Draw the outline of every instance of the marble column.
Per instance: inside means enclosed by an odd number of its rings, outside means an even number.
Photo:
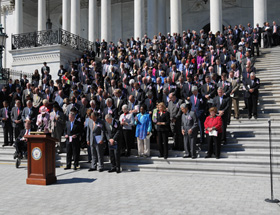
[[[46,30],[46,20],[47,22],[46,15],[46,0],[38,0],[38,31],[41,31]]]
[[[213,34],[214,34],[218,31],[222,32],[222,0],[211,0],[210,3],[210,28]]]
[[[62,5],[62,29],[68,31],[70,31],[70,10],[71,12],[70,8],[71,6],[70,3],[72,3],[68,0],[63,0]]]
[[[23,33],[23,0],[15,0],[15,30],[14,34],[18,34]]]
[[[170,19],[171,23],[170,24],[171,32],[170,32],[171,34],[176,33],[182,33],[182,19],[181,4],[181,0],[170,0]]]
[[[111,0],[101,0],[101,40],[103,40],[103,38],[106,42],[110,42],[111,40],[111,30],[112,32],[111,25]]]
[[[253,5],[254,13],[254,28],[258,22],[259,26],[263,26],[263,23],[267,21],[267,10],[266,12],[267,6],[267,1],[265,0],[254,0],[254,7]]]
[[[157,29],[158,20],[157,11],[158,10],[157,5],[157,0],[148,0],[147,3],[147,33],[148,37],[152,39],[154,36],[158,34]]]
[[[134,0],[134,37],[136,40],[138,36],[139,37],[141,41],[141,39],[144,35],[144,9],[143,11],[144,5],[144,0]]]
[[[80,36],[80,0],[71,0],[71,33],[72,33],[76,35]]]
[[[88,25],[88,40],[94,42],[97,38],[97,27],[98,29],[97,22],[97,0],[89,0],[89,5],[88,18],[89,16]]]
[[[166,0],[158,0],[158,32],[160,32],[164,35],[166,35]]]

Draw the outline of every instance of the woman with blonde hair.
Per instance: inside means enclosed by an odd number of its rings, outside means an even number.
[[[168,157],[168,136],[170,125],[170,117],[169,112],[166,111],[166,107],[164,103],[162,102],[158,104],[158,110],[156,120],[157,136],[160,155],[159,157],[164,157],[164,159],[167,159]]]

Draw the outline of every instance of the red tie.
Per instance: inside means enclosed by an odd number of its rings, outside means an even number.
[[[173,76],[172,81],[174,84],[175,80],[174,82],[175,78],[175,72],[173,72]]]
[[[223,83],[223,89],[224,87],[224,81]]]
[[[169,93],[170,91],[170,84],[169,87],[168,86],[169,89]]]
[[[242,52],[240,55],[240,60],[242,57]]]
[[[28,135],[28,131],[27,129],[25,135]]]
[[[18,107],[18,111],[17,112],[19,116],[20,111]]]
[[[195,95],[194,100],[195,105],[196,105],[197,99]]]
[[[189,84],[189,92],[191,89],[191,84]]]
[[[249,73],[247,73],[247,78],[249,78]]]
[[[150,98],[150,106],[152,102]]]

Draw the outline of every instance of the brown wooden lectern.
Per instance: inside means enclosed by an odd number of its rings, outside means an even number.
[[[55,153],[55,145],[56,139],[47,134],[43,134],[41,135],[29,135],[23,136],[27,139],[28,161],[28,177],[26,180],[26,184],[43,185],[48,185],[56,182],[57,180],[55,172],[55,160],[56,162]]]

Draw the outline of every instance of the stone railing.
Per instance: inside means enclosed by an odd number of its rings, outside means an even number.
[[[0,73],[0,83],[3,84],[7,84],[9,79],[13,79],[13,81],[16,79],[22,79],[25,74],[31,83],[32,76],[32,73],[24,73],[24,72],[11,69],[7,68],[3,68]]]
[[[76,50],[82,51],[87,50],[93,50],[94,46],[94,42],[89,41],[77,35],[71,33],[62,29],[58,29],[56,30],[55,29],[51,30],[39,31],[35,32],[18,34],[12,35],[12,50],[19,49],[38,47],[53,45],[59,44],[70,47]]]

